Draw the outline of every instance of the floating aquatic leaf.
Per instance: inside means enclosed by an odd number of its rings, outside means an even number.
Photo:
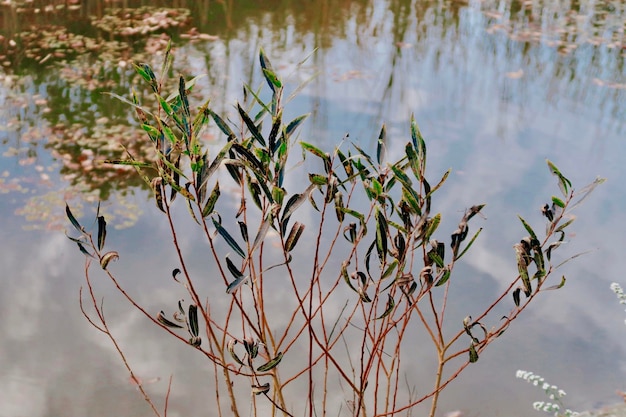
[[[257,369],[258,372],[266,372],[270,370],[275,368],[281,361],[283,357],[283,353],[279,352],[276,357],[275,357],[266,363],[262,365],[260,365]]]
[[[167,327],[174,328],[181,328],[183,327],[167,319],[163,311],[161,311],[157,316],[157,321],[163,325]]]
[[[115,261],[120,258],[118,252],[114,251],[111,251],[106,253],[101,257],[100,262],[102,269],[106,270],[108,265],[111,261]]]
[[[106,236],[106,222],[104,216],[98,216],[98,248],[100,251],[104,247]]]

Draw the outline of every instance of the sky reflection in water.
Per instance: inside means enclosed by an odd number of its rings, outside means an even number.
[[[347,133],[362,146],[371,148],[383,121],[389,128],[389,160],[400,155],[408,138],[408,118],[413,111],[429,146],[429,172],[435,179],[451,166],[453,173],[433,205],[443,214],[442,236],[450,233],[465,207],[486,202],[483,234],[457,274],[459,295],[470,295],[479,305],[492,298],[507,278],[516,274],[512,246],[524,233],[515,216],[519,214],[534,224],[542,224],[539,208],[558,189],[544,166],[548,157],[579,187],[600,175],[609,179],[578,212],[580,219],[562,256],[592,249],[591,253],[563,267],[568,283],[560,292],[547,293],[442,396],[441,412],[462,409],[470,415],[532,416],[531,401],[542,399],[539,391],[514,378],[515,369],[533,370],[568,392],[567,405],[577,410],[618,401],[615,390],[626,390],[623,312],[608,285],[623,278],[624,262],[622,252],[626,220],[623,208],[625,97],[622,49],[591,45],[589,33],[572,38],[577,49],[560,54],[549,32],[535,41],[527,27],[552,28],[559,20],[523,23],[505,17],[510,7],[505,3],[474,2],[467,7],[421,6],[392,1],[354,4],[338,29],[331,25],[327,31],[298,30],[299,14],[285,17],[283,27],[275,24],[271,13],[262,13],[228,29],[220,40],[186,45],[178,51],[178,58],[196,74],[208,72],[205,94],[224,98],[216,104],[229,112],[243,81],[255,85],[261,78],[248,72],[260,45],[264,47],[282,74],[289,74],[307,53],[320,46],[305,66],[288,79],[290,88],[317,72],[321,73],[294,101],[290,116],[313,111],[300,138],[331,148]],[[34,199],[62,215],[62,200],[71,194],[46,148],[39,148],[35,165],[20,165],[9,150],[20,131],[3,142],[0,170],[6,178],[31,178],[28,194],[10,190],[0,198],[5,242],[0,258],[5,273],[0,302],[0,370],[0,416],[149,415],[107,341],[87,324],[78,311],[77,292],[82,282],[82,257],[61,233],[22,232],[30,223],[14,213]],[[172,417],[206,408],[206,382],[211,368],[132,313],[105,281],[98,290],[105,299],[108,315],[140,376],[162,378],[149,386],[149,391],[163,394],[170,374],[175,377]],[[109,242],[123,257],[115,266],[138,296],[157,311],[182,296],[173,293],[170,279],[161,273],[176,265],[162,219],[143,190],[126,196],[114,188],[111,199],[141,210],[136,224],[129,229],[110,232]],[[415,375],[423,373],[422,359],[430,347],[416,343]],[[46,90],[35,83],[26,86],[51,100],[52,88]],[[192,257],[203,258],[199,249],[193,241],[184,242]],[[61,87],[72,101],[86,97],[67,86]],[[624,6],[620,4],[612,17],[624,25]],[[463,318],[469,305],[449,313]],[[40,130],[51,129],[48,121],[41,121]],[[7,86],[0,90],[6,98],[12,90]],[[20,117],[33,117],[26,106]],[[196,273],[205,274],[199,262]],[[50,181],[40,181],[44,172]]]

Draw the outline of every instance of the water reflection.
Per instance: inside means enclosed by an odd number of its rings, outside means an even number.
[[[388,123],[390,158],[397,157],[407,139],[408,116],[413,111],[429,143],[432,176],[454,167],[447,194],[437,202],[451,228],[463,207],[488,202],[484,234],[461,276],[469,281],[458,289],[481,301],[490,297],[503,278],[515,274],[511,248],[521,231],[514,214],[539,221],[538,207],[556,190],[543,165],[544,157],[552,158],[579,185],[601,174],[611,181],[583,207],[569,253],[599,248],[562,270],[570,279],[561,293],[547,296],[444,395],[442,411],[461,409],[472,415],[529,415],[531,402],[541,395],[513,378],[516,368],[530,368],[568,391],[575,409],[619,400],[613,390],[623,389],[624,341],[621,311],[607,284],[622,277],[621,238],[625,233],[622,194],[625,113],[624,42],[624,2],[530,2],[384,1],[251,2],[231,1],[162,2],[164,6],[190,8],[193,21],[173,32],[178,48],[175,71],[193,75],[207,73],[197,88],[198,96],[211,97],[217,110],[233,112],[231,105],[240,95],[242,81],[255,86],[262,82],[253,62],[262,45],[283,74],[290,74],[304,56],[319,48],[289,80],[288,89],[320,73],[293,103],[290,117],[313,111],[302,138],[331,147],[347,132],[363,146],[372,146],[382,122]],[[143,296],[156,310],[172,300],[171,289],[161,271],[172,266],[165,233],[158,227],[155,209],[133,174],[96,166],[98,160],[122,156],[116,140],[136,143],[131,152],[142,155],[141,133],[129,128],[128,107],[102,94],[103,90],[125,95],[137,82],[128,63],[131,57],[157,66],[166,41],[158,33],[145,38],[110,38],[90,28],[89,15],[104,16],[106,1],[86,3],[71,13],[21,13],[3,5],[3,61],[8,62],[2,75],[2,150],[0,186],[4,236],[13,236],[3,247],[1,262],[7,272],[0,307],[3,358],[0,380],[0,415],[149,415],[107,343],[87,325],[78,312],[76,294],[81,279],[82,260],[61,234],[20,234],[21,226],[63,225],[63,199],[87,195],[86,208],[102,197],[116,225],[138,221],[133,228],[113,236],[120,249],[131,288],[159,284]],[[206,374],[196,371],[207,366],[197,358],[181,358],[181,348],[136,318],[105,284],[101,290],[141,376],[163,378],[148,388],[163,395],[168,374],[175,374],[173,415],[186,415],[206,407]],[[28,45],[10,46],[31,25],[53,25],[99,41],[92,55],[27,58]],[[148,256],[161,260],[147,265],[141,260]],[[34,2],[31,7],[44,9],[48,2]],[[128,2],[116,4],[140,6],[150,2]],[[417,363],[413,374],[424,372]]]

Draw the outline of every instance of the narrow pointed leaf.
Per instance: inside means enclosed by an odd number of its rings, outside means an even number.
[[[377,143],[377,160],[378,164],[382,164],[383,160],[384,162],[385,154],[386,132],[386,128],[385,124],[383,124],[380,132],[379,135]]]
[[[238,244],[226,230],[223,226],[214,219],[212,219],[213,223],[217,230],[220,235],[225,239],[228,244],[237,254],[243,258],[245,258],[245,253]]]
[[[385,311],[376,319],[382,319],[388,316],[393,310],[395,306],[395,301],[393,297],[389,294],[388,295],[388,299]]]
[[[470,346],[469,351],[469,359],[470,363],[476,363],[479,358],[479,356],[475,348],[474,344],[473,342]]]
[[[227,348],[231,356],[239,365],[244,366],[245,366],[234,350],[234,347],[237,342],[233,339],[230,339],[227,345]]]
[[[71,211],[68,204],[66,202],[66,214],[68,218],[71,223],[79,232],[84,233],[84,229],[83,228],[74,216]]]
[[[106,238],[106,222],[104,216],[98,216],[98,249],[101,250],[104,246]]]
[[[197,310],[197,306],[192,304],[189,305],[189,310],[188,317],[190,329],[189,329],[192,336],[197,338],[199,334],[198,315]]]
[[[248,276],[240,276],[242,277],[236,279],[227,286],[226,293],[228,294],[232,294],[236,292],[248,279]]]
[[[286,251],[290,252],[294,249],[299,239],[303,232],[305,226],[297,221],[293,226],[286,241],[285,245]]]
[[[240,115],[242,119],[246,125],[248,129],[257,142],[262,146],[266,146],[265,140],[255,124],[248,115],[242,107],[237,102],[237,107]]]
[[[183,326],[181,326],[167,319],[163,311],[162,311],[158,314],[157,319],[157,321],[161,324],[167,327],[174,328],[183,328]]]
[[[309,115],[309,113],[308,113],[298,117],[293,120],[286,126],[285,131],[286,138],[289,138],[293,133],[304,121]]]
[[[243,277],[243,275],[239,269],[234,264],[227,255],[226,257],[227,267],[228,269],[235,278],[238,279]]]
[[[520,216],[518,214],[518,217],[522,223],[524,227],[530,235],[532,239],[537,239],[537,237],[535,233],[528,223]]]
[[[283,353],[279,352],[276,357],[275,357],[266,363],[262,365],[260,365],[257,369],[258,372],[266,372],[270,370],[275,368],[281,361],[283,357]]]
[[[560,283],[556,285],[545,288],[545,290],[554,290],[562,288],[565,284],[566,283],[566,279],[565,276],[562,276]]]

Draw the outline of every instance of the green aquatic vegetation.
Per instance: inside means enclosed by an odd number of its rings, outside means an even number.
[[[208,101],[196,103],[192,95],[196,79],[167,79],[172,58],[170,48],[158,73],[148,64],[133,65],[155,99],[144,103],[134,91],[130,98],[111,93],[135,113],[146,140],[154,149],[153,158],[141,157],[128,150],[122,159],[108,160],[109,164],[132,167],[153,191],[155,203],[169,229],[178,263],[172,266],[171,279],[187,293],[186,302],[175,297],[158,312],[150,311],[126,291],[113,262],[123,255],[107,248],[107,220],[98,212],[93,234],[66,206],[66,214],[75,231],[71,239],[86,256],[87,299],[94,313],[87,314],[81,293],[81,307],[88,321],[111,340],[135,382],[132,367],[110,328],[92,285],[90,269],[99,266],[125,298],[153,324],[206,358],[213,368],[216,414],[243,415],[248,404],[263,415],[308,416],[327,413],[366,416],[404,415],[417,405],[430,401],[430,416],[435,416],[440,393],[468,367],[472,366],[541,292],[562,288],[566,277],[554,277],[553,257],[573,221],[571,211],[603,180],[598,180],[579,192],[551,161],[547,161],[549,172],[556,176],[560,195],[550,197],[542,211],[546,219],[544,234],[519,217],[521,238],[510,254],[519,271],[499,294],[487,305],[458,304],[467,313],[465,319],[451,320],[449,290],[460,281],[455,268],[471,251],[483,228],[476,227],[486,204],[470,201],[460,217],[451,220],[438,210],[435,198],[443,190],[450,171],[434,176],[427,171],[427,142],[412,116],[400,157],[390,160],[386,125],[376,132],[376,149],[368,150],[346,139],[329,151],[297,138],[307,114],[286,118],[285,83],[262,50],[259,59],[264,86],[244,85],[243,101],[235,105],[236,118],[216,113]],[[206,267],[214,291],[204,290],[208,274],[194,274],[194,260],[185,254],[181,242],[191,237],[178,215],[177,205],[183,205],[197,226],[197,234],[207,242]],[[419,333],[432,343],[433,381],[407,381],[406,366],[415,354],[412,343]],[[167,414],[169,393],[161,411],[139,383],[138,387],[156,415]],[[208,128],[221,133],[223,141],[209,146],[202,138]],[[452,221],[454,231],[447,237],[439,226]],[[336,401],[338,391],[344,396],[339,405]]]

